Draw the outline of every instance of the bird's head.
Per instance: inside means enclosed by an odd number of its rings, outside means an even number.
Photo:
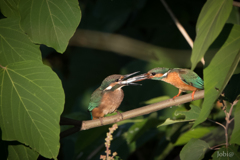
[[[117,74],[111,75],[105,78],[102,83],[100,87],[100,89],[105,91],[114,90],[120,88],[124,86],[131,85],[140,85],[142,84],[132,83],[136,80],[132,79],[132,80],[125,79],[127,78],[139,72],[135,72],[130,74],[125,75],[121,75]]]
[[[152,69],[146,73],[136,76],[133,77],[127,80],[131,81],[135,81],[133,82],[141,81],[147,79],[158,80],[162,80],[162,79],[167,77],[168,74],[171,70],[168,68],[159,68],[161,67]]]

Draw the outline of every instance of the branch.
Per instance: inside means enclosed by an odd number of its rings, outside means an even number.
[[[173,106],[175,106],[192,101],[191,93],[189,94],[188,94],[175,98],[175,100],[171,99],[152,104],[142,107],[128,111],[121,113],[123,117],[123,119],[121,120],[121,116],[117,114],[117,115],[102,118],[102,121],[104,125],[106,125],[118,122],[123,120],[129,119],[135,117],[144,115],[166,108]],[[88,129],[97,127],[102,126],[100,120],[98,119],[96,120],[94,120],[82,121],[82,126],[80,130],[86,130]],[[194,98],[194,100],[196,100],[204,98],[204,90],[203,90],[195,93]]]
[[[164,0],[160,0],[168,12],[175,23],[177,27],[184,37],[192,49],[193,47],[193,41],[188,34],[184,28],[175,16],[171,10],[168,6],[166,2]],[[203,57],[202,57],[201,61],[203,65],[205,65],[205,61]]]
[[[180,66],[186,66],[186,59],[189,59],[189,55],[192,54],[187,50],[178,50],[156,46],[151,44],[121,35],[117,34],[113,34],[95,31],[79,29],[77,29],[73,37],[70,39],[69,44],[71,46],[77,46],[97,49],[100,50],[114,52],[122,55],[129,56],[135,58],[141,59],[147,61],[155,62],[159,62],[163,60],[175,58],[178,59],[177,65]],[[166,56],[162,57],[162,55],[163,54]]]
[[[77,132],[81,129],[81,126],[75,126],[71,128],[64,131],[60,133],[60,139],[61,139],[68,136],[73,134]]]
[[[217,124],[221,126],[225,129],[227,128],[222,124],[216,121],[209,119],[207,119],[207,120]]]
[[[233,106],[235,106],[237,104],[238,100],[235,100],[232,104],[228,113],[227,112],[226,110],[225,112],[226,116],[225,120],[226,118],[226,124],[225,133],[226,145],[227,149],[229,144],[228,141],[228,128],[230,123],[232,122],[233,118],[230,120],[231,114],[232,114]]]
[[[82,125],[82,121],[72,119],[64,117],[59,117],[61,118],[60,121],[60,125],[68,125],[81,126]]]
[[[233,6],[235,6],[240,7],[240,2],[233,1]]]

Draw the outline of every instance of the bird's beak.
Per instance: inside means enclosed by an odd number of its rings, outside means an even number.
[[[139,71],[125,75],[123,75],[123,79],[127,78],[135,74],[139,73]]]
[[[128,79],[126,80],[121,81],[120,84],[127,85],[142,85],[137,83],[132,83],[134,82],[143,81],[141,80],[147,79],[148,75],[149,74],[142,74]],[[134,74],[138,73],[139,72],[135,72],[130,74],[124,76],[124,78],[127,76],[128,77]]]

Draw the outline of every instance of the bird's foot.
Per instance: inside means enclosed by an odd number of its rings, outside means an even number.
[[[181,94],[182,90],[180,88],[179,91],[177,95],[172,98],[173,100]]]
[[[176,100],[174,99],[180,95],[177,95],[173,97],[172,100]]]
[[[193,91],[191,96],[192,98],[192,102],[194,99],[194,95],[196,91]]]
[[[103,127],[103,122],[102,117],[99,117],[100,122]]]

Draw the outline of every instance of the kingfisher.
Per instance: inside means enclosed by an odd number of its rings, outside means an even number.
[[[101,86],[94,91],[91,96],[90,101],[88,108],[88,111],[89,109],[91,115],[91,119],[100,119],[102,125],[102,120],[101,118],[105,115],[111,113],[116,112],[122,116],[117,110],[121,103],[124,97],[124,93],[122,89],[123,86],[134,85],[140,85],[142,84],[132,83],[137,79],[132,78],[131,80],[123,80],[137,73],[139,72],[135,72],[130,74],[124,75],[117,74],[111,75],[107,77],[102,81]]]
[[[188,91],[193,91],[191,96],[193,101],[194,97],[194,95],[196,91],[204,89],[204,81],[193,71],[188,69],[176,68],[171,69],[169,68],[162,68],[158,67],[158,68],[151,69],[151,70],[144,74],[139,75],[134,77],[131,78],[133,79],[128,79],[129,81],[134,80],[135,82],[137,81],[141,81],[147,79],[157,80],[161,80],[170,84],[178,88],[179,90],[178,94],[172,98],[174,99],[180,95],[182,91],[183,92]]]

